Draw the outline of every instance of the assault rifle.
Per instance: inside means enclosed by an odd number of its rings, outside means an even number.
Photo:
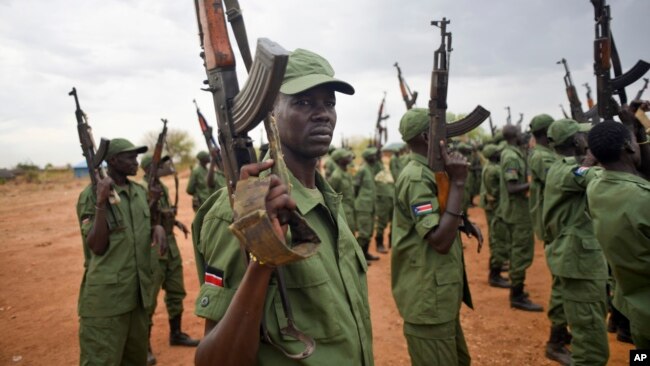
[[[568,119],[569,117],[569,116],[564,108],[562,104],[559,104],[559,106],[561,109],[563,116]]]
[[[428,164],[435,174],[438,191],[438,199],[441,212],[445,210],[447,197],[449,190],[449,178],[446,173],[441,151],[440,142],[445,141],[449,138],[461,135],[470,131],[477,127],[490,116],[490,112],[478,105],[471,113],[461,120],[448,124],[446,120],[449,66],[451,47],[451,32],[447,32],[446,26],[451,22],[445,18],[440,21],[432,21],[431,25],[439,27],[441,31],[441,45],[434,53],[434,62],[431,83],[429,107],[430,122],[429,129]]]
[[[379,107],[378,114],[376,122],[375,131],[375,135],[373,139],[373,144],[379,151],[383,145],[387,140],[387,128],[381,124],[382,121],[387,119],[391,116],[387,115],[384,115],[383,112],[385,102],[386,92],[384,92],[384,95]]]
[[[510,106],[506,106],[505,109],[507,110],[507,114],[506,123],[508,125],[512,125],[511,113],[511,109]]]
[[[163,148],[166,140],[167,128],[167,119],[160,119],[163,123],[163,128],[161,132],[158,136],[156,144],[154,148],[152,159],[148,169],[148,202],[151,213],[152,221],[152,226],[155,225],[161,224],[160,220],[159,193],[158,189],[162,189],[158,181],[159,175],[159,170],[161,166]]]
[[[599,117],[605,120],[611,120],[618,112],[619,105],[613,98],[614,94],[618,96],[621,107],[627,105],[627,96],[625,91],[625,87],[639,80],[650,68],[650,63],[640,59],[628,72],[623,73],[619,55],[615,44],[614,39],[610,26],[611,15],[610,10],[610,6],[606,4],[606,0],[591,0],[594,7],[595,29],[594,52],[594,71],[597,81],[597,107]],[[611,71],[612,67],[614,72],[614,78],[611,77]]]
[[[643,78],[644,82],[643,86],[641,88],[638,92],[635,97],[635,100],[641,100],[641,98],[645,90],[647,89],[649,80],[650,80],[649,78]]]
[[[221,151],[213,135],[213,130],[201,112],[195,99],[193,101],[195,105],[199,123],[202,132],[209,152],[212,160],[216,164],[219,169],[223,171],[223,163],[221,155]]]
[[[275,162],[273,170],[284,182],[288,182],[289,173],[283,159],[277,127],[274,119],[268,117],[281,86],[288,58],[288,52],[276,43],[264,38],[258,40],[255,60],[251,62],[243,21],[237,0],[195,0],[201,43],[207,76],[208,91],[212,92],[219,132],[218,137],[222,150],[225,174],[235,222],[230,227],[244,248],[260,260],[276,266],[276,277],[281,301],[287,320],[287,326],[280,329],[282,335],[292,337],[305,345],[305,349],[295,355],[272,341],[263,320],[261,327],[264,340],[275,346],[289,358],[302,359],[311,355],[315,346],[313,339],[298,330],[294,323],[281,266],[313,255],[318,249],[319,240],[303,219],[294,210],[288,220],[292,235],[292,247],[287,246],[286,239],[278,237],[265,210],[265,198],[268,192],[270,182],[268,178],[251,178],[238,182],[240,167],[257,161],[248,132],[263,120],[268,135],[270,154]],[[235,65],[235,59],[228,35],[225,19],[226,13],[236,36],[240,51],[250,75],[243,89],[239,90]],[[227,9],[225,13],[224,1]]]
[[[496,128],[493,124],[493,122],[490,114],[489,119],[489,124],[491,136],[494,138],[496,134]]]
[[[418,92],[416,91],[411,92],[411,90],[406,82],[402,76],[401,70],[397,62],[393,65],[397,68],[399,85],[400,85],[400,90],[407,110],[411,109],[417,100]]]
[[[586,88],[587,92],[586,91],[587,104],[590,109],[594,107],[595,104],[592,97],[591,90],[591,89],[588,83],[584,83],[583,86]]]
[[[523,118],[524,117],[523,113],[520,113],[520,116],[517,122],[516,121],[516,125],[521,133],[522,130],[522,126]]]
[[[559,64],[563,64],[565,69],[564,84],[565,82],[567,96],[570,104],[571,118],[581,123],[586,122],[586,118],[582,109],[581,103],[578,96],[575,86],[573,83],[567,62],[565,58],[563,58],[555,63]]]

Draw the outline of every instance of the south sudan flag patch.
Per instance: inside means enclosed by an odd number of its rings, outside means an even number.
[[[429,202],[426,202],[417,204],[411,206],[413,212],[416,217],[428,214],[433,213],[433,207],[431,203]]]
[[[574,175],[582,177],[583,176],[587,173],[590,168],[590,167],[581,166],[581,167],[576,168],[574,171]]]
[[[224,280],[223,282],[224,273],[223,271],[213,267],[207,266],[204,276],[204,283],[210,285],[220,287],[224,287]]]

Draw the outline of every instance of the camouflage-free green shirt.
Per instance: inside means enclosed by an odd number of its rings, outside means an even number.
[[[483,168],[481,176],[480,205],[482,207],[487,211],[493,212],[498,208],[499,202],[499,193],[500,168],[499,164],[489,161],[487,161]]]
[[[78,300],[78,315],[84,317],[103,317],[119,315],[134,310],[140,303],[146,308],[153,306],[153,290],[152,277],[154,269],[151,265],[151,231],[150,212],[145,188],[137,183],[128,180],[128,184],[122,187],[113,185],[120,198],[120,203],[111,205],[110,211],[107,205],[107,215],[111,229],[108,247],[104,254],[96,255],[89,249],[86,239],[94,224],[96,198],[93,186],[88,186],[81,192],[77,204],[77,215],[81,231],[84,251],[84,272]],[[113,221],[116,216],[119,222]]]
[[[426,157],[413,153],[410,161],[403,170],[396,183],[396,194],[392,228],[391,272],[392,292],[399,311],[405,322],[416,324],[438,324],[451,321],[458,318],[462,299],[471,307],[471,299],[464,272],[461,241],[458,235],[447,254],[438,253],[430,246],[425,238],[439,223],[440,213],[437,197],[437,187],[433,172],[428,168]]]
[[[592,223],[585,210],[587,206],[586,188],[590,181],[597,178],[600,170],[596,167],[581,167],[574,157],[563,157],[552,164],[547,174],[544,194],[543,221],[545,236],[550,242],[546,249],[547,261],[553,275],[570,278],[583,279],[607,279],[608,275],[606,261],[593,229]]]
[[[547,147],[537,144],[533,149],[528,159],[528,165],[530,169],[531,176],[529,200],[530,214],[533,227],[535,233],[538,238],[547,242],[543,235],[542,220],[542,213],[544,197],[544,190],[547,173],[550,167],[559,157],[557,154]]]
[[[215,185],[214,189],[210,188],[207,183],[208,169],[199,164],[192,170],[186,191],[189,194],[195,197],[198,201],[199,205],[203,204],[207,199],[208,197],[221,188],[225,186],[226,183],[224,174],[219,170],[215,170]]]
[[[355,198],[353,180],[352,176],[341,168],[340,166],[336,166],[328,181],[334,191],[342,195],[342,206],[349,224],[354,226],[354,202]]]
[[[257,365],[373,365],[372,337],[366,277],[367,266],[363,253],[346,223],[340,202],[340,197],[320,175],[316,174],[316,189],[308,189],[291,175],[292,195],[297,204],[298,210],[321,240],[319,251],[310,258],[284,266],[284,276],[296,326],[316,340],[316,349],[310,357],[302,360],[291,360],[270,344],[261,341],[257,359]],[[246,269],[237,238],[231,233],[228,227],[233,221],[226,188],[216,193],[198,212],[193,227],[193,239],[199,276],[210,280],[203,281],[196,301],[195,314],[217,322],[222,319],[244,275]],[[301,351],[302,344],[280,334],[280,328],[288,325],[274,278],[268,288],[264,309],[264,319],[273,342],[294,353]]]
[[[399,175],[403,169],[405,165],[406,161],[402,159],[398,156],[396,155],[392,155],[389,162],[390,171],[395,181],[398,179]]]
[[[358,192],[355,201],[355,211],[366,212],[373,212],[376,198],[376,186],[374,178],[375,174],[371,166],[365,163],[357,173],[355,177],[355,184],[358,188]]]
[[[616,308],[628,317],[630,321],[645,334],[650,334],[650,182],[638,176],[629,173],[605,170],[600,178],[590,183],[587,189],[588,210],[593,221],[594,230],[617,282],[613,301]]]
[[[517,184],[522,184],[527,182],[527,174],[526,163],[521,150],[513,145],[506,144],[501,154],[500,169],[500,189],[499,198],[500,200],[496,215],[503,219],[506,223],[515,224],[530,224],[530,218],[528,200],[526,196],[526,191],[513,194],[508,193],[507,188],[507,182],[513,182]]]

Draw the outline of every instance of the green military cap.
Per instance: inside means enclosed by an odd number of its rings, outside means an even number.
[[[141,160],[140,165],[142,169],[146,170],[152,162],[153,158],[152,154],[148,154],[143,156]],[[171,159],[170,158],[169,156],[165,156],[161,158],[161,163],[163,163]]]
[[[289,56],[284,76],[283,82],[280,89],[280,93],[291,95],[297,94],[314,87],[325,84],[330,84],[337,91],[350,95],[355,93],[354,88],[346,82],[334,78],[334,70],[326,59],[319,55],[310,51],[303,49],[295,49]]]
[[[412,108],[405,113],[400,120],[399,131],[402,136],[403,141],[407,142],[422,132],[428,129],[430,118],[428,109],[420,108]]]
[[[210,157],[209,153],[206,151],[199,151],[201,152],[197,153],[196,158],[199,160],[205,159],[209,159]]]
[[[460,142],[456,147],[457,150],[464,152],[472,152],[473,150],[473,149],[472,145],[469,144],[464,142]]]
[[[352,156],[352,152],[346,149],[340,148],[334,150],[331,155],[332,160],[337,161],[343,158]]]
[[[494,144],[488,144],[483,147],[482,154],[485,158],[489,159],[497,153],[501,151],[502,149],[503,148],[498,145]]]
[[[372,156],[377,154],[377,148],[375,147],[367,147],[362,153],[362,157],[365,158]]]
[[[122,138],[115,138],[111,139],[104,159],[107,160],[119,153],[130,152],[136,152],[139,154],[146,152],[148,150],[147,146],[136,146],[126,139]]]
[[[570,119],[561,119],[553,122],[548,128],[547,135],[551,143],[555,145],[559,145],[565,142],[568,138],[572,136],[578,132],[588,132],[591,128],[591,124],[587,123],[578,123],[577,121]]]
[[[529,125],[530,127],[531,132],[536,132],[538,131],[547,129],[551,124],[553,122],[553,118],[547,114],[541,114],[532,118],[532,119]]]

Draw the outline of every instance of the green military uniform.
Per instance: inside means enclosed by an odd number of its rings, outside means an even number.
[[[548,171],[544,194],[543,221],[545,232],[544,237],[551,241],[546,248],[547,260],[552,273],[556,278],[566,320],[571,330],[573,338],[571,343],[572,365],[606,365],[609,355],[605,319],[607,311],[606,298],[607,263],[594,233],[591,221],[585,213],[587,203],[586,192],[587,184],[598,176],[598,168],[580,167],[574,157],[565,157],[554,162]]]
[[[600,179],[590,183],[587,190],[588,210],[593,221],[594,230],[610,265],[617,282],[613,302],[615,307],[623,313],[630,321],[633,341],[637,349],[650,349],[650,234],[650,183],[641,177],[628,173],[607,170],[603,172]]]
[[[510,194],[507,190],[507,182],[513,182],[517,184],[527,183],[526,163],[520,149],[506,143],[501,153],[499,203],[496,214],[504,223],[507,234],[506,242],[510,248],[510,280],[513,287],[524,284],[527,269],[532,263],[534,252],[534,243],[527,196],[525,192]]]
[[[210,195],[226,185],[225,176],[220,170],[215,170],[214,174],[215,188],[210,188],[207,183],[208,169],[199,164],[192,170],[189,180],[186,192],[193,196],[192,206],[195,212],[196,212],[201,205],[205,202]]]
[[[354,191],[354,185],[352,176],[340,167],[341,166],[336,165],[333,172],[329,178],[328,181],[334,191],[342,195],[342,207],[345,214],[348,225],[353,233],[356,231],[356,223],[354,207],[354,202],[355,198]]]
[[[319,251],[312,257],[283,267],[286,284],[296,326],[316,340],[316,347],[313,355],[302,360],[291,360],[270,344],[261,341],[257,358],[257,365],[373,365],[372,336],[367,290],[366,274],[367,268],[365,258],[348,226],[340,203],[341,198],[325,181],[323,177],[316,174],[316,189],[308,189],[291,175],[292,197],[296,201],[299,212],[321,240]],[[228,228],[232,221],[232,214],[226,189],[214,194],[197,214],[197,220],[193,224],[193,239],[197,255],[196,260],[200,277],[209,276],[214,280],[203,281],[197,299],[195,312],[198,316],[218,322],[224,315],[241,281],[246,269],[238,241]],[[264,310],[264,319],[273,342],[294,353],[301,351],[302,344],[280,334],[280,328],[287,325],[275,279],[271,280],[268,290]]]
[[[107,212],[111,229],[107,251],[102,255],[93,254],[85,241],[93,226],[96,201],[94,187],[87,186],[78,197],[77,213],[82,235],[84,250],[84,273],[79,294],[78,311],[80,318],[79,336],[81,353],[80,365],[145,365],[147,356],[148,326],[149,322],[148,313],[153,303],[153,269],[151,265],[151,231],[150,214],[145,187],[129,180],[127,185],[114,187],[120,198],[120,203],[112,205],[112,210],[119,222],[113,221],[111,211]]]
[[[464,270],[462,244],[458,235],[447,254],[439,254],[426,241],[425,236],[438,225],[440,216],[435,179],[432,171],[428,168],[426,157],[412,152],[411,159],[402,172],[396,183],[396,191],[391,268],[392,292],[400,314],[404,319],[404,332],[407,342],[412,365],[470,365],[470,357],[459,320],[461,300],[471,307],[471,300]]]
[[[468,210],[472,203],[473,193],[476,178],[471,169],[468,173],[466,183],[464,187],[464,192],[461,210],[467,214]],[[471,167],[472,157],[472,146],[466,143],[462,142],[457,145],[456,150],[460,153],[467,159]]]
[[[389,163],[389,168],[392,176],[394,181],[396,181],[407,162],[402,159],[400,158],[402,157],[395,154],[391,156]]]
[[[507,236],[507,229],[503,221],[494,214],[499,206],[499,197],[500,193],[499,189],[500,171],[500,167],[498,163],[487,161],[483,168],[481,178],[480,206],[484,209],[489,229],[489,242],[490,254],[489,265],[491,269],[502,268],[503,264],[508,260],[509,254],[506,240]]]
[[[375,237],[378,248],[383,247],[384,232],[392,219],[393,213],[393,204],[395,188],[394,185],[394,179],[390,172],[385,169],[380,159],[372,166],[376,188],[376,197],[375,212],[377,220],[376,223],[376,237]]]
[[[329,178],[333,172],[334,172],[337,165],[330,156],[325,160],[324,165],[324,170],[325,170],[324,174],[326,178]]]
[[[374,229],[374,220],[376,193],[375,174],[370,165],[365,163],[357,173],[355,177],[355,183],[357,194],[354,204],[357,228],[357,239],[364,252],[367,253],[369,245]],[[376,149],[370,148],[363,152],[369,154],[376,153]]]

